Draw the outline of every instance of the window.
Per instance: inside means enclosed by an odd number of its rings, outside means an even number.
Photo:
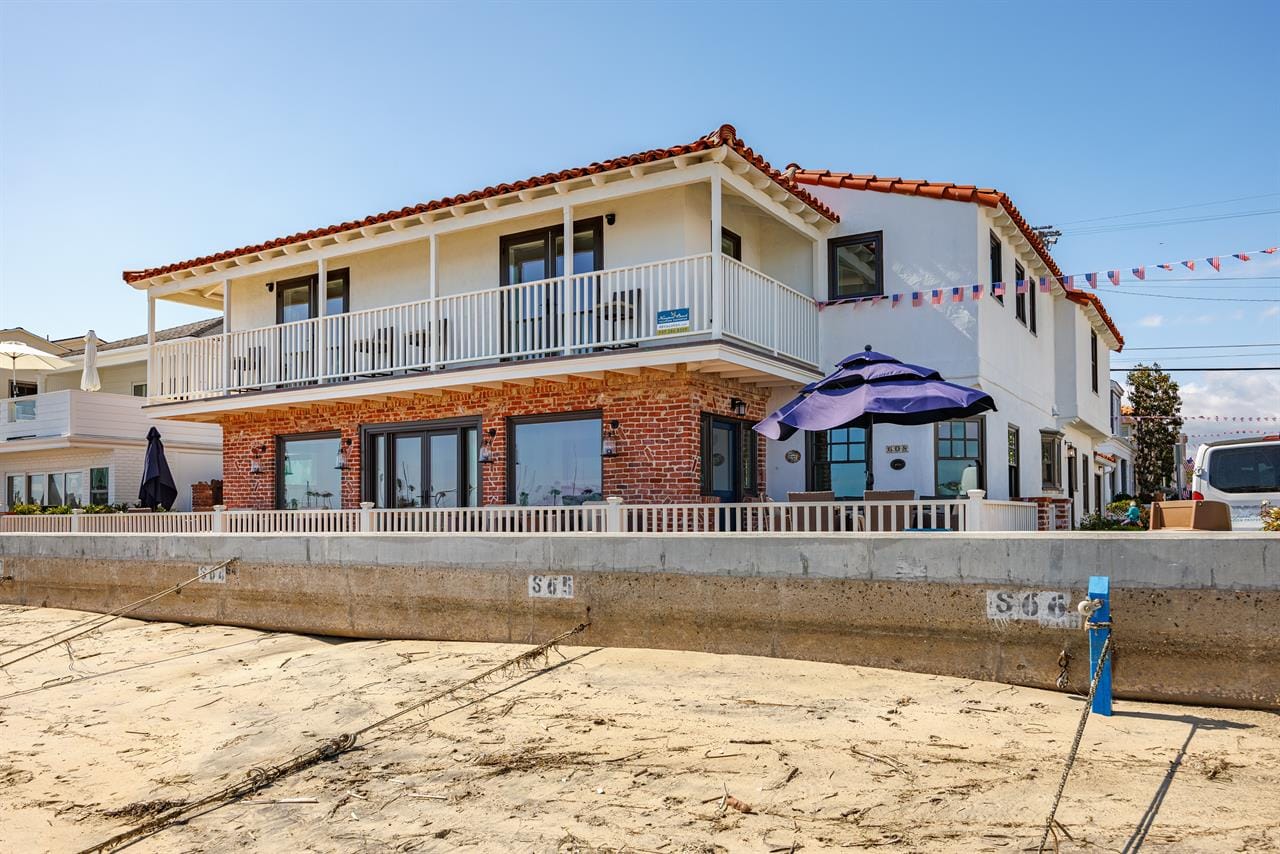
[[[26,488],[25,476],[21,475],[8,475],[6,479],[6,498],[7,506],[11,511],[16,505],[26,503]]]
[[[137,397],[147,397],[148,393],[147,382],[142,382],[140,383],[133,383],[131,387],[131,395]]]
[[[97,505],[104,505],[109,503],[109,467],[90,468],[89,503]]]
[[[335,509],[341,507],[341,470],[337,468],[337,457],[341,448],[340,433],[322,433],[277,438],[276,471],[276,505],[278,509]]]
[[[1094,474],[1094,493],[1095,511],[1100,513],[1104,504],[1103,485],[1103,476],[1099,473]]]
[[[1090,330],[1090,337],[1091,378],[1092,386],[1092,391],[1097,394],[1099,389],[1098,339],[1096,331]]]
[[[571,506],[603,499],[602,451],[602,421],[599,413],[574,413],[562,415],[511,419],[508,430],[510,451],[507,474],[509,502],[519,505]]]
[[[29,503],[41,506],[45,504],[45,499],[46,475],[42,474],[33,474],[28,477],[27,484],[27,493]]]
[[[1215,489],[1225,493],[1280,493],[1280,445],[1270,444],[1238,447],[1225,447],[1210,449],[1205,462],[1208,483]]]
[[[1027,293],[1020,292],[1020,288],[1024,288],[1029,292],[1030,288],[1026,278],[1025,270],[1020,263],[1015,263],[1015,318],[1026,326],[1027,320]]]
[[[1004,296],[996,292],[995,287],[996,283],[1000,283],[1004,281],[1002,251],[1002,245],[995,233],[991,231],[990,236],[990,273],[992,288],[992,294],[999,303],[1004,304]]]
[[[1090,504],[1088,463],[1089,459],[1087,454],[1082,453],[1080,456],[1080,475],[1081,505],[1083,513],[1088,513]]]
[[[1062,446],[1063,440],[1061,433],[1041,431],[1042,480],[1042,489],[1060,491],[1062,487],[1061,474]]]
[[[808,438],[809,488],[814,491],[833,491],[837,499],[862,499],[866,490],[870,451],[870,431],[863,428],[851,427],[811,433]]]
[[[1027,295],[1027,299],[1029,311],[1029,329],[1033,334],[1037,333],[1037,294],[1038,292],[1036,284],[1028,280]]]
[[[730,257],[738,261],[742,261],[742,248],[741,237],[728,229],[722,228],[721,243],[721,253]]]
[[[34,382],[9,380],[9,397],[13,398],[36,395],[38,392],[38,385]]]
[[[499,309],[502,320],[500,330],[502,350],[516,358],[530,358],[561,350],[564,331],[562,322],[547,320],[561,316],[561,287],[550,283],[502,293]],[[499,242],[500,260],[500,286],[529,285],[564,275],[564,242],[562,225],[554,225],[501,237]],[[573,268],[575,275],[600,270],[603,265],[603,219],[597,217],[575,223],[573,239]],[[591,292],[601,286],[592,278],[575,280],[579,305],[593,305],[600,296]],[[575,319],[581,323],[592,323],[591,317],[584,314]]]
[[[1012,425],[1008,425],[1008,477],[1009,497],[1012,499],[1020,497],[1020,440],[1019,427]]]
[[[1122,458],[1119,462],[1119,491],[1126,494],[1130,494],[1128,471],[1128,461]]]
[[[275,283],[276,305],[276,323],[286,323],[318,317],[318,303],[319,295],[317,291],[318,276],[311,275]],[[327,271],[325,316],[341,314],[349,311],[349,269]]]
[[[828,240],[829,299],[839,299],[883,295],[883,264],[882,231],[861,234]]]
[[[705,413],[702,417],[701,446],[701,491],[703,495],[719,497],[724,502],[740,501],[744,495],[756,495],[758,488],[757,480],[758,446],[757,434],[751,429],[752,422]]]
[[[980,418],[940,422],[935,425],[935,494],[941,497],[963,496],[968,490],[985,488],[983,474],[985,458],[983,444],[983,423]]]
[[[469,418],[464,420],[369,426],[363,429],[364,497],[379,507],[444,507],[477,506],[481,503],[478,451],[479,418]]]

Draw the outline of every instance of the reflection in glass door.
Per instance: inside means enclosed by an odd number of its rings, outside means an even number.
[[[814,491],[831,491],[839,500],[862,499],[868,486],[868,453],[870,438],[867,428],[849,427],[811,434],[811,448],[809,456],[811,462],[810,485]]]
[[[392,468],[394,475],[394,488],[391,506],[400,508],[424,506],[423,474],[422,434],[416,433],[394,435],[393,444]]]
[[[459,437],[455,431],[428,434],[429,452],[429,461],[428,470],[430,478],[429,499],[432,507],[459,507],[458,489],[461,482],[458,463],[459,459]]]

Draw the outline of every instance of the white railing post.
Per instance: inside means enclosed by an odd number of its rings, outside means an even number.
[[[965,523],[964,530],[969,531],[981,531],[985,530],[983,515],[984,506],[985,490],[979,489],[967,490],[967,503],[965,515]]]
[[[226,530],[225,517],[226,505],[219,504],[213,506],[213,513],[211,519],[211,533],[224,533]]]
[[[157,378],[158,371],[155,364],[156,352],[156,317],[155,298],[148,290],[147,297],[147,388],[148,397],[152,399],[158,397]]]
[[[722,185],[718,173],[711,181],[711,242],[710,246],[712,265],[711,272],[712,338],[720,338],[724,327],[725,296],[724,291],[724,261],[721,251],[722,229]]]
[[[625,529],[625,517],[623,499],[619,497],[609,497],[605,499],[606,504],[604,518],[605,526],[604,531],[612,533],[622,533]]]
[[[229,393],[231,386],[232,365],[229,345],[229,335],[231,331],[230,316],[231,303],[230,299],[231,287],[231,279],[223,279],[223,320],[221,334],[217,340],[221,341],[220,351],[222,356],[222,393]]]
[[[375,531],[373,507],[375,502],[367,501],[360,502],[359,525],[360,532],[371,532]]]
[[[327,333],[326,324],[328,295],[327,284],[327,259],[322,257],[317,260],[317,313],[318,321],[313,342],[308,342],[314,350],[315,363],[312,369],[315,379],[322,382],[327,373],[328,362]]]
[[[70,530],[73,533],[79,533],[82,529],[82,520],[81,518],[84,514],[84,510],[78,508],[71,511]]]

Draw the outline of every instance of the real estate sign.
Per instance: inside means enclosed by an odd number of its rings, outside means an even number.
[[[690,311],[688,307],[665,310],[661,310],[656,313],[656,334],[661,336],[688,332],[690,328]]]

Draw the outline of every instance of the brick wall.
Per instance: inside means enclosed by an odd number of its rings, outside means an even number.
[[[730,400],[736,396],[747,403],[747,420],[757,421],[767,413],[768,393],[708,374],[690,373],[682,366],[674,372],[648,370],[636,375],[607,374],[601,379],[574,378],[566,382],[537,381],[529,385],[405,397],[316,404],[305,408],[234,414],[222,419],[224,500],[229,507],[264,509],[274,506],[276,436],[339,430],[343,439],[353,440],[347,451],[348,466],[341,476],[341,506],[358,507],[361,481],[360,426],[365,425],[481,416],[481,436],[493,428],[493,462],[481,466],[481,491],[483,504],[506,504],[507,418],[590,410],[599,411],[606,426],[613,418],[619,421],[616,456],[602,458],[604,494],[640,504],[701,501],[700,416],[704,411],[731,417]],[[759,441],[757,465],[760,491],[764,489],[765,441]],[[250,474],[250,463],[256,455],[262,469],[259,475]]]
[[[1066,530],[1070,529],[1070,514],[1071,498],[1057,498],[1045,496],[1015,499],[1036,504],[1037,508],[1037,531]]]

